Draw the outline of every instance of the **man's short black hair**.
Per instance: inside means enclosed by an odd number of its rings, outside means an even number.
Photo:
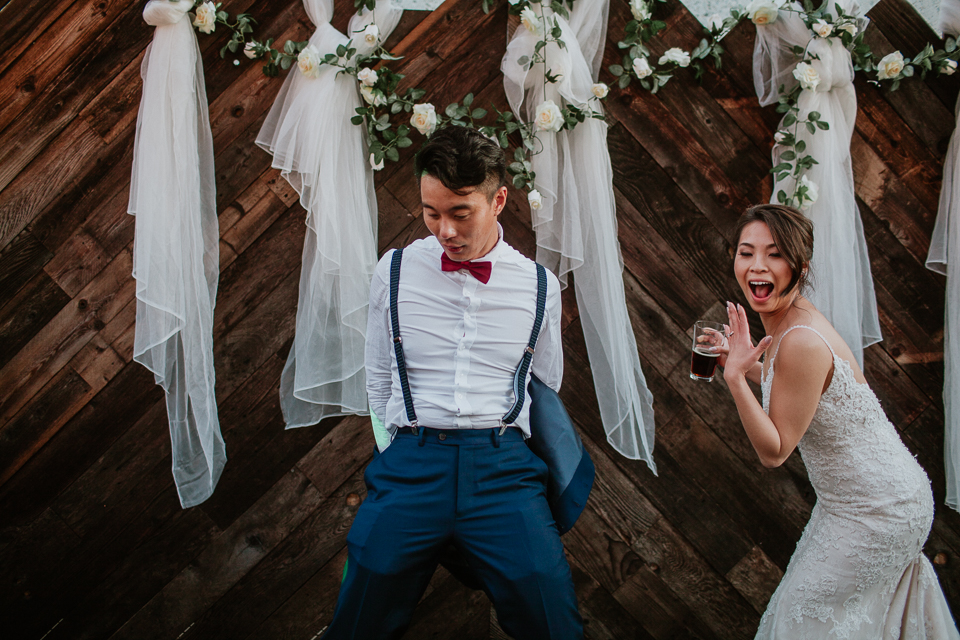
[[[507,184],[506,160],[500,146],[475,129],[452,125],[436,131],[416,154],[415,168],[418,184],[423,175],[430,175],[437,179],[448,189],[460,195],[476,190],[486,194],[490,201],[499,189]]]

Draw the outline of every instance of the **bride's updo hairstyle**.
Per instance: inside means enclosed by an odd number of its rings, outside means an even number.
[[[780,295],[785,297],[798,283],[802,294],[809,283],[809,265],[813,255],[813,223],[796,208],[779,204],[764,204],[751,207],[744,212],[739,219],[735,231],[735,247],[739,246],[741,234],[746,226],[753,222],[762,222],[766,224],[781,255],[787,262],[791,270],[791,279],[789,285]]]

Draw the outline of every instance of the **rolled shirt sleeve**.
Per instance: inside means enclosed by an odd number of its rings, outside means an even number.
[[[387,403],[391,396],[392,366],[391,329],[389,315],[389,270],[393,251],[390,251],[379,261],[371,282],[365,352],[366,385],[369,404],[374,424],[385,425]]]

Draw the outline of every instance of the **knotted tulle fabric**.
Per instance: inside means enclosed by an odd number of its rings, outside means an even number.
[[[143,11],[144,20],[157,28],[142,63],[143,92],[138,116],[128,212],[136,216],[134,247],[133,274],[137,282],[137,301],[134,358],[153,372],[157,383],[164,387],[172,445],[173,474],[183,508],[199,504],[211,496],[227,459],[218,421],[212,341],[213,312],[218,281],[218,226],[216,213],[213,147],[200,53],[188,12],[193,0],[151,0]]]
[[[282,374],[280,386],[281,407],[288,428],[315,424],[327,416],[368,413],[363,363],[369,286],[377,260],[377,205],[363,128],[348,123],[361,103],[355,78],[323,64],[317,78],[306,77],[296,69],[290,70],[255,142],[273,155],[273,165],[296,190],[306,211],[306,235],[304,243],[295,339]],[[383,40],[393,31],[402,13],[387,0],[379,0],[375,9],[352,16],[347,36],[330,25],[334,0],[304,0],[306,12],[317,28],[310,41],[323,56],[351,40],[360,55],[374,50],[360,35],[366,26],[375,22]]]
[[[865,238],[855,197],[850,148],[857,108],[851,57],[838,38],[813,38],[797,13],[781,11],[775,23],[758,27],[754,55],[754,77],[757,94],[763,106],[777,101],[781,84],[789,91],[799,82],[792,74],[798,60],[792,47],[805,47],[813,59],[809,63],[821,78],[815,90],[802,90],[798,101],[799,119],[806,120],[811,112],[818,112],[830,129],[810,134],[805,125],[796,126],[796,139],[807,144],[805,154],[811,154],[818,162],[804,175],[818,187],[818,199],[804,212],[814,222],[814,254],[810,269],[813,287],[806,295],[834,326],[853,352],[859,364],[863,367],[863,348],[882,339]],[[775,182],[771,201],[776,203],[778,190],[793,194],[796,180],[791,176]],[[849,15],[859,11],[855,2],[839,3]],[[778,145],[773,148],[773,163],[778,165],[783,148]],[[835,4],[831,2],[827,10],[836,16]],[[781,129],[794,130],[780,123]],[[867,25],[864,19],[860,24],[861,29]]]
[[[944,409],[946,496],[946,504],[956,510],[960,510],[960,160],[960,142],[955,131],[951,138],[944,161],[944,171],[938,213],[926,262],[927,268],[947,276],[944,333],[944,388],[943,393]],[[960,36],[960,0],[941,0],[941,25],[944,35]],[[956,108],[960,126],[960,101]]]
[[[606,141],[607,127],[603,120],[589,118],[571,131],[541,131],[538,136],[544,148],[532,158],[537,188],[543,196],[542,208],[531,211],[538,244],[537,260],[555,272],[565,287],[568,273],[574,273],[575,290],[602,420],[608,441],[621,454],[632,459],[643,459],[653,471],[654,425],[652,398],[641,370],[636,343],[626,305],[622,274],[623,265],[617,235],[616,209],[612,181],[613,175]],[[540,4],[545,15],[560,22],[565,50],[552,43],[543,50],[552,74],[563,76],[558,83],[544,85],[544,65],[537,64],[527,69],[517,61],[522,57],[532,58],[539,37],[520,26],[509,41],[502,65],[506,95],[517,118],[534,121],[537,106],[547,99],[560,106],[564,102],[601,113],[602,108],[591,91],[603,54],[609,0],[578,0],[567,21]]]

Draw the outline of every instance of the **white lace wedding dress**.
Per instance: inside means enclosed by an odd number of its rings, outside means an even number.
[[[832,381],[822,397],[810,426],[798,445],[817,497],[816,505],[783,577],[762,618],[756,638],[800,640],[849,639],[960,639],[931,563],[921,552],[933,522],[933,499],[927,475],[901,441],[867,383],[859,384],[849,363],[835,355]],[[761,385],[764,411],[769,412],[769,399],[774,373],[776,351]],[[823,336],[814,329],[799,324],[787,330],[805,328]]]

